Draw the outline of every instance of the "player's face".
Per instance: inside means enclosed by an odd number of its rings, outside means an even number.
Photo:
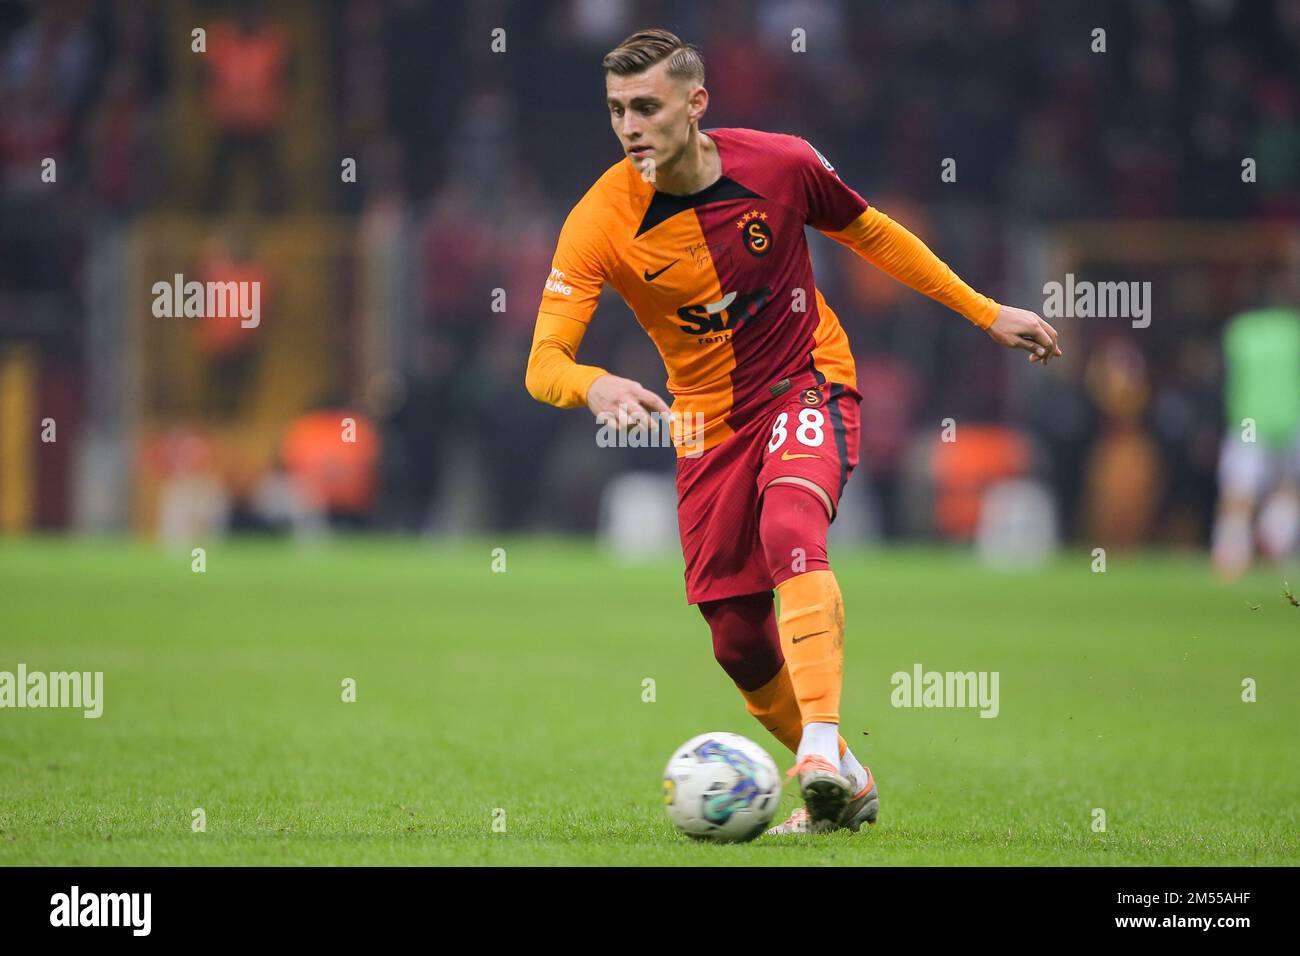
[[[667,63],[662,62],[639,74],[628,76],[606,75],[607,101],[612,127],[626,153],[635,162],[648,159],[661,167],[668,167],[685,151],[691,126],[703,112],[698,100],[703,88],[667,75]]]

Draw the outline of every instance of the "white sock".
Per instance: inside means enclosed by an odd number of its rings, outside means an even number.
[[[1263,549],[1270,559],[1277,561],[1285,559],[1294,547],[1300,527],[1300,511],[1295,495],[1283,492],[1279,492],[1269,498],[1260,511],[1257,521],[1257,536]]]
[[[1214,564],[1220,572],[1234,577],[1241,574],[1250,564],[1254,548],[1249,520],[1238,515],[1220,516],[1215,524],[1212,537],[1212,554]]]
[[[867,771],[861,763],[853,754],[851,750],[847,748],[839,763],[840,771],[852,784],[855,793],[861,790],[866,784],[868,776]]]
[[[817,754],[833,765],[839,766],[839,754],[838,743],[839,733],[837,723],[811,722],[804,726],[796,757],[796,762],[803,759],[807,754]]]

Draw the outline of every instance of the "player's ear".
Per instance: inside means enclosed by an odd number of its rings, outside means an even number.
[[[709,97],[707,89],[702,86],[696,86],[688,95],[688,117],[693,122],[698,122],[704,115],[707,109]]]

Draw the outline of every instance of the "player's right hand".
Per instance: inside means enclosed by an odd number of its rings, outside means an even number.
[[[994,321],[986,330],[990,337],[1006,347],[1023,349],[1030,352],[1029,361],[1046,364],[1050,359],[1063,355],[1058,343],[1058,335],[1055,329],[1035,313],[1027,310],[1002,305]]]
[[[635,381],[607,374],[595,380],[588,390],[587,404],[598,420],[615,422],[620,430],[647,428],[651,425],[651,413],[658,413],[666,417],[669,413],[669,408],[661,398]]]

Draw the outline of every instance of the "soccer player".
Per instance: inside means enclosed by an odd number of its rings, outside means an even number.
[[[607,170],[567,216],[543,293],[525,379],[533,398],[563,408],[586,406],[601,419],[644,428],[670,417],[676,451],[679,531],[684,555],[687,602],[698,605],[712,632],[715,657],[742,693],[748,710],[793,753],[804,806],[768,833],[816,832],[875,823],[879,802],[874,779],[839,734],[844,627],[841,593],[827,559],[826,536],[845,483],[858,461],[859,395],[847,336],[815,285],[804,229],[808,224],[838,240],[893,277],[956,310],[1002,345],[1028,350],[1031,363],[1061,355],[1055,330],[1032,312],[1000,305],[968,287],[920,241],[842,182],[829,162],[803,138],[744,129],[699,129],[709,101],[701,51],[658,28],[634,33],[603,58],[610,122],[626,156]],[[575,361],[578,349],[605,283],[618,291],[663,356],[674,408],[639,383]]]
[[[1219,498],[1212,543],[1213,565],[1221,577],[1232,581],[1246,571],[1258,550],[1277,563],[1291,555],[1300,531],[1300,310],[1285,305],[1289,298],[1278,294],[1273,304],[1239,314],[1228,323],[1223,334],[1225,366],[1224,394],[1227,422],[1219,460]]]

